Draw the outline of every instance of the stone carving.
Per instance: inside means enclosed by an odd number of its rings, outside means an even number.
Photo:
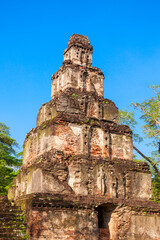
[[[106,179],[106,176],[103,170],[103,168],[101,168],[99,172],[99,174],[97,180],[97,184],[101,191],[101,194],[104,195],[105,195],[106,191],[106,181],[105,183]]]

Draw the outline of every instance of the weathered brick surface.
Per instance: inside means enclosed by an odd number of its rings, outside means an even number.
[[[84,196],[85,195],[98,195],[115,198],[126,199],[131,198],[140,199],[150,199],[151,195],[150,194],[150,172],[147,163],[138,163],[131,161],[119,159],[115,160],[94,158],[88,157],[87,155],[73,156],[64,155],[63,152],[57,152],[53,151],[44,154],[37,158],[31,166],[27,168],[25,166],[21,169],[21,173],[15,178],[13,183],[14,187],[10,188],[9,191],[10,198],[14,199],[27,194],[40,192],[65,193]]]
[[[107,124],[103,123],[102,127],[98,121],[94,125],[94,120],[92,125],[84,123],[80,124],[63,121],[58,119],[56,122],[54,121],[44,123],[40,128],[33,129],[27,137],[24,144],[23,159],[23,164],[28,166],[33,163],[33,162],[36,157],[54,149],[58,151],[62,151],[66,154],[75,155],[80,155],[87,154],[90,156],[109,157],[112,159],[116,158],[123,159],[132,160],[132,137],[130,136],[130,132],[122,136],[121,129],[116,133],[112,133],[112,127]]]
[[[118,124],[118,109],[111,100],[103,98],[103,84],[104,76],[100,69],[91,66],[92,62],[92,47],[87,37],[75,34],[70,38],[68,46],[64,53],[64,63],[52,77],[52,100],[41,107],[37,117],[37,126],[28,133],[24,142],[23,163],[20,173],[14,180],[8,195],[9,199],[24,207],[30,239],[35,240],[56,240],[76,240],[80,239],[89,240],[160,240],[160,231],[158,222],[160,222],[160,205],[151,201],[151,176],[149,167],[147,163],[137,163],[132,160],[132,132],[128,126]]]
[[[99,231],[98,239],[101,240],[109,240],[110,238],[110,236],[109,229],[105,228],[100,228]]]
[[[79,209],[75,210],[71,209],[67,209],[63,208],[63,209],[48,210],[46,209],[42,211],[34,210],[33,209],[30,213],[30,217],[29,226],[31,239],[65,239],[63,240],[71,239],[75,239],[73,240],[80,239],[97,239],[97,223],[95,215],[95,213],[90,210],[83,210]]]

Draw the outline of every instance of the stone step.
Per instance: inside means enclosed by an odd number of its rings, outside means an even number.
[[[3,229],[17,229],[17,226],[19,230],[21,230],[26,229],[26,225],[15,223],[17,224],[8,224],[4,223],[4,225],[0,225],[0,230],[3,231],[5,230]]]
[[[0,210],[1,208],[0,215],[0,240],[5,240],[11,239],[20,240],[25,239],[27,238],[26,231],[26,227],[24,215],[22,211],[19,207],[14,205],[14,206],[10,203],[6,196],[2,196],[4,197],[0,197]]]

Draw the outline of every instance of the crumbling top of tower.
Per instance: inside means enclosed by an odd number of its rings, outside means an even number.
[[[65,49],[64,54],[64,61],[69,60],[74,64],[80,65],[83,66],[90,66],[92,63],[92,56],[93,48],[91,44],[90,46],[90,42],[87,36],[85,36],[77,34],[73,34],[70,38],[67,49]]]
[[[70,39],[68,43],[68,47],[67,49],[72,46],[75,45],[90,49],[92,50],[93,48],[90,44],[90,42],[87,36],[85,36],[77,34],[73,34],[70,38]]]
[[[64,60],[63,64],[56,73],[52,75],[52,88],[51,97],[54,98],[59,94],[65,91],[70,88],[77,90],[86,94],[86,93],[95,94],[100,97],[103,97],[103,88],[104,76],[100,69],[92,66],[92,56],[93,48],[87,36],[77,34],[73,34],[70,38],[67,49],[64,52]]]

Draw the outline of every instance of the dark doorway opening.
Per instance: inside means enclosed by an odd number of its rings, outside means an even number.
[[[98,230],[99,234],[98,236],[98,240],[110,240],[110,233],[109,224],[111,217],[112,212],[113,212],[115,207],[114,206],[109,204],[108,206],[108,204],[104,206],[100,206],[97,208],[98,214]]]

